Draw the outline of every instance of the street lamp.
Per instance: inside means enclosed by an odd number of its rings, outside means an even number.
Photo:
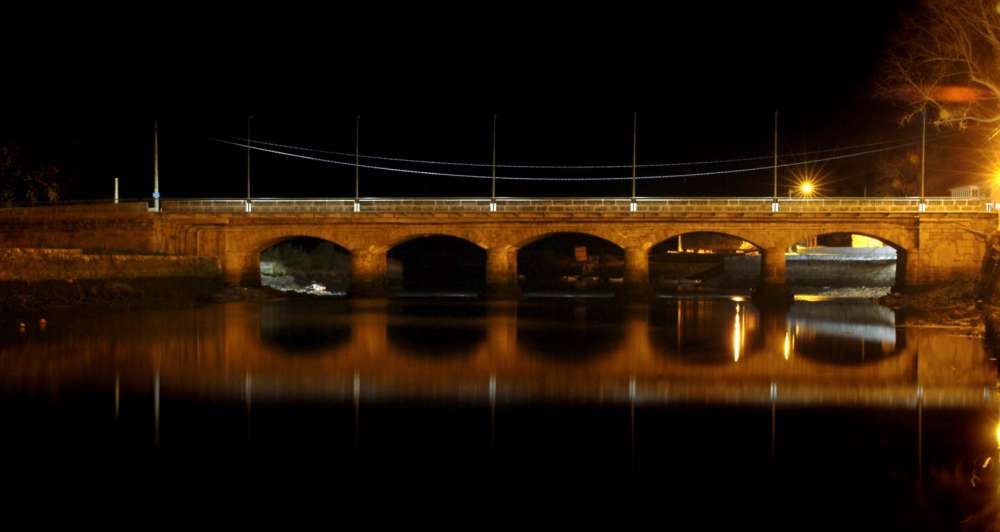
[[[793,193],[798,197],[803,198],[811,198],[820,194],[824,178],[823,173],[819,170],[808,168],[802,168],[793,174],[793,182],[789,189],[789,196],[791,197]]]

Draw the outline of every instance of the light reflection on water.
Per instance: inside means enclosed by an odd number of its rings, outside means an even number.
[[[506,303],[409,299],[371,302],[324,299],[214,305],[199,308],[50,318],[45,328],[0,331],[0,414],[10,432],[0,449],[20,440],[26,448],[63,441],[82,446],[80,434],[105,433],[99,448],[195,449],[251,445],[272,446],[333,458],[368,456],[379,466],[397,467],[393,459],[461,465],[501,459],[509,467],[605,467],[696,476],[706,469],[750,478],[773,469],[812,490],[867,474],[861,488],[851,483],[845,490],[871,489],[869,501],[885,491],[915,486],[914,478],[926,478],[962,501],[960,513],[982,502],[968,482],[970,472],[988,476],[981,464],[997,450],[996,370],[979,340],[935,330],[897,327],[894,312],[866,301],[798,301],[783,309],[758,307],[750,299],[661,297],[647,305],[623,305],[600,299],[525,300]],[[903,499],[885,510],[889,516],[911,503]]]
[[[912,404],[916,387],[923,387],[926,404],[977,405],[992,401],[995,372],[979,340],[928,329],[897,328],[893,311],[864,300],[796,302],[786,309],[759,309],[753,302],[722,298],[659,299],[648,306],[623,306],[613,301],[563,300],[492,304],[478,302],[405,300],[370,302],[317,300],[227,304],[182,310],[148,311],[50,320],[46,330],[6,331],[0,337],[0,379],[9,391],[50,387],[97,388],[116,374],[123,389],[146,387],[154,368],[173,387],[196,396],[206,390],[222,395],[242,393],[232,374],[252,374],[260,389],[284,396],[307,395],[343,399],[356,372],[363,376],[362,395],[421,398],[429,394],[467,402],[485,401],[492,378],[500,400],[623,401],[629,397],[628,384],[634,381],[637,401],[651,403],[685,402],[754,404],[769,401],[772,383],[780,389],[781,401],[805,404]]]

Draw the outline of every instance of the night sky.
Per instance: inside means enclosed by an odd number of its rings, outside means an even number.
[[[630,164],[632,149],[632,112],[638,111],[638,160],[640,164],[765,156],[771,153],[773,111],[779,110],[779,151],[784,154],[919,136],[919,124],[899,125],[902,108],[874,96],[880,60],[901,15],[915,5],[911,2],[842,2],[803,6],[714,3],[680,8],[666,3],[654,12],[534,12],[472,13],[450,13],[459,20],[420,27],[398,13],[394,26],[343,33],[337,23],[318,33],[321,22],[277,16],[273,31],[258,22],[245,32],[229,26],[229,34],[204,21],[173,28],[169,35],[135,25],[112,37],[95,31],[76,41],[45,44],[12,41],[16,83],[4,85],[9,104],[0,114],[0,141],[21,144],[36,160],[56,162],[74,176],[69,198],[108,198],[113,176],[121,177],[123,197],[148,197],[152,191],[152,119],[160,122],[161,190],[163,197],[242,197],[246,192],[246,152],[211,140],[245,136],[247,115],[253,115],[254,139],[346,152],[353,152],[355,116],[360,113],[362,154],[489,164],[492,115],[498,113],[497,164]],[[252,196],[353,197],[354,168],[253,153]],[[399,174],[361,169],[361,196],[490,196],[489,180]],[[639,182],[638,195],[771,195],[771,171]],[[630,182],[498,182],[498,196],[628,196]],[[871,180],[874,157],[814,165],[824,176],[827,195],[860,195]],[[928,193],[947,194],[946,187],[966,178],[954,162],[968,153],[935,148],[928,151]],[[534,171],[499,167],[498,175],[567,177],[630,176],[631,169]],[[729,164],[640,169],[639,175],[704,171],[770,164],[762,160]],[[489,167],[451,167],[367,161],[402,168],[489,175]],[[935,143],[974,144],[971,134]],[[794,177],[782,170],[782,195]]]

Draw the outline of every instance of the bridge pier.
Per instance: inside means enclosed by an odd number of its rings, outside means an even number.
[[[388,249],[384,247],[370,246],[366,248],[351,250],[351,280],[349,290],[350,295],[354,297],[373,298],[379,298],[387,296],[387,267],[388,259],[387,255]]]
[[[624,288],[622,295],[626,298],[632,300],[642,300],[650,297],[652,293],[649,277],[649,256],[648,249],[644,246],[625,247]]]
[[[901,293],[905,291],[911,284],[915,284],[919,278],[919,273],[917,270],[919,263],[919,249],[903,250],[897,250],[896,270],[894,284],[892,288],[892,292]]]
[[[754,298],[772,301],[789,300],[791,296],[787,282],[785,253],[787,249],[784,245],[762,249],[761,270],[761,281]]]
[[[485,297],[492,299],[509,299],[518,298],[519,292],[517,270],[517,248],[509,245],[502,245],[486,249],[486,284]]]
[[[225,284],[235,286],[250,286],[248,287],[260,286],[261,282],[259,259],[259,253],[227,252],[222,255],[222,267]]]

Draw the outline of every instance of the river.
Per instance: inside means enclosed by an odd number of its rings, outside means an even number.
[[[995,364],[979,340],[945,329],[901,327],[894,312],[867,300],[806,300],[781,308],[760,308],[738,296],[660,298],[649,304],[625,305],[598,297],[489,303],[466,299],[358,301],[324,298],[218,304],[195,308],[67,315],[0,332],[0,411],[5,429],[2,450],[24,454],[97,455],[150,461],[162,456],[226,455],[236,450],[252,449],[309,459],[314,467],[349,470],[517,471],[524,474],[617,474],[731,484],[764,478],[793,493],[850,491],[855,506],[894,526],[959,520],[988,509],[996,497],[995,469],[987,462],[997,453],[998,407]]]

